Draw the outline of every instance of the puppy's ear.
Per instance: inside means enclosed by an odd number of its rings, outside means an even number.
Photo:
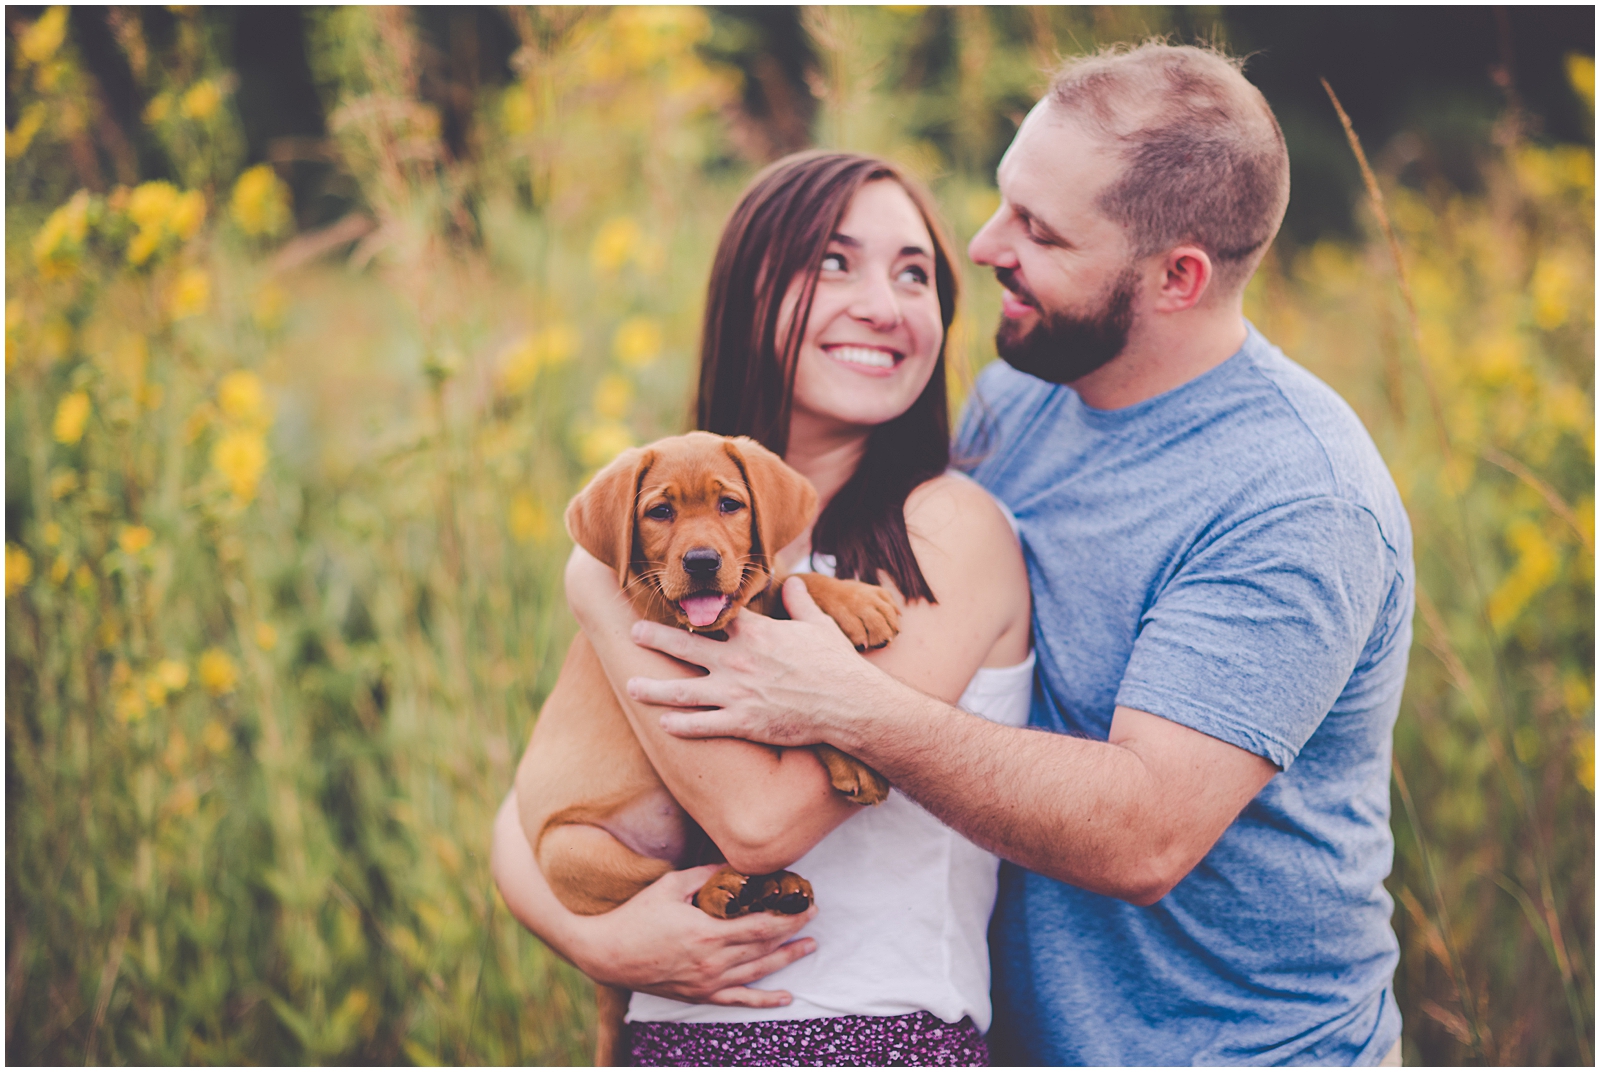
[[[653,452],[646,448],[632,448],[625,451],[600,471],[570,502],[565,515],[566,528],[573,540],[596,558],[616,570],[619,584],[625,586],[632,557],[635,522],[634,514],[639,486],[653,459]]]
[[[811,483],[764,446],[749,437],[733,437],[725,441],[729,454],[741,470],[751,494],[752,528],[757,545],[752,552],[766,556],[770,570],[773,556],[800,535],[812,521],[817,511],[817,494]]]

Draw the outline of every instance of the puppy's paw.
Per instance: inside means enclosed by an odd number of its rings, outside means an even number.
[[[899,608],[886,588],[853,580],[840,580],[816,574],[805,574],[804,579],[810,593],[818,606],[834,620],[858,650],[870,650],[886,646],[899,631]]]
[[[890,787],[886,779],[880,774],[862,762],[828,745],[816,745],[815,751],[828,770],[833,788],[845,794],[855,803],[865,806],[877,805],[887,799]]]
[[[772,912],[789,915],[803,913],[814,903],[814,893],[808,881],[788,871],[781,871],[766,875],[747,876],[726,866],[714,874],[696,895],[694,902],[697,907],[716,918],[730,919],[756,912]]]

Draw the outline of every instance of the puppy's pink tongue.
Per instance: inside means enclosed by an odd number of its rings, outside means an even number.
[[[726,597],[720,594],[706,594],[686,597],[678,603],[693,627],[705,627],[714,622],[726,605]]]

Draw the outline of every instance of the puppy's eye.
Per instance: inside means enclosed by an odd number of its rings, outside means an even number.
[[[673,508],[669,504],[661,503],[651,508],[647,511],[645,516],[651,519],[662,521],[669,521],[673,519],[675,515]]]
[[[725,497],[720,500],[719,507],[720,511],[725,514],[730,514],[738,511],[744,508],[744,504],[736,499],[729,497]]]

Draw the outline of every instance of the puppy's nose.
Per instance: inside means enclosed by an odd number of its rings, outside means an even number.
[[[683,568],[692,576],[702,576],[714,574],[720,569],[722,562],[721,555],[714,549],[707,547],[690,549],[683,557]]]

